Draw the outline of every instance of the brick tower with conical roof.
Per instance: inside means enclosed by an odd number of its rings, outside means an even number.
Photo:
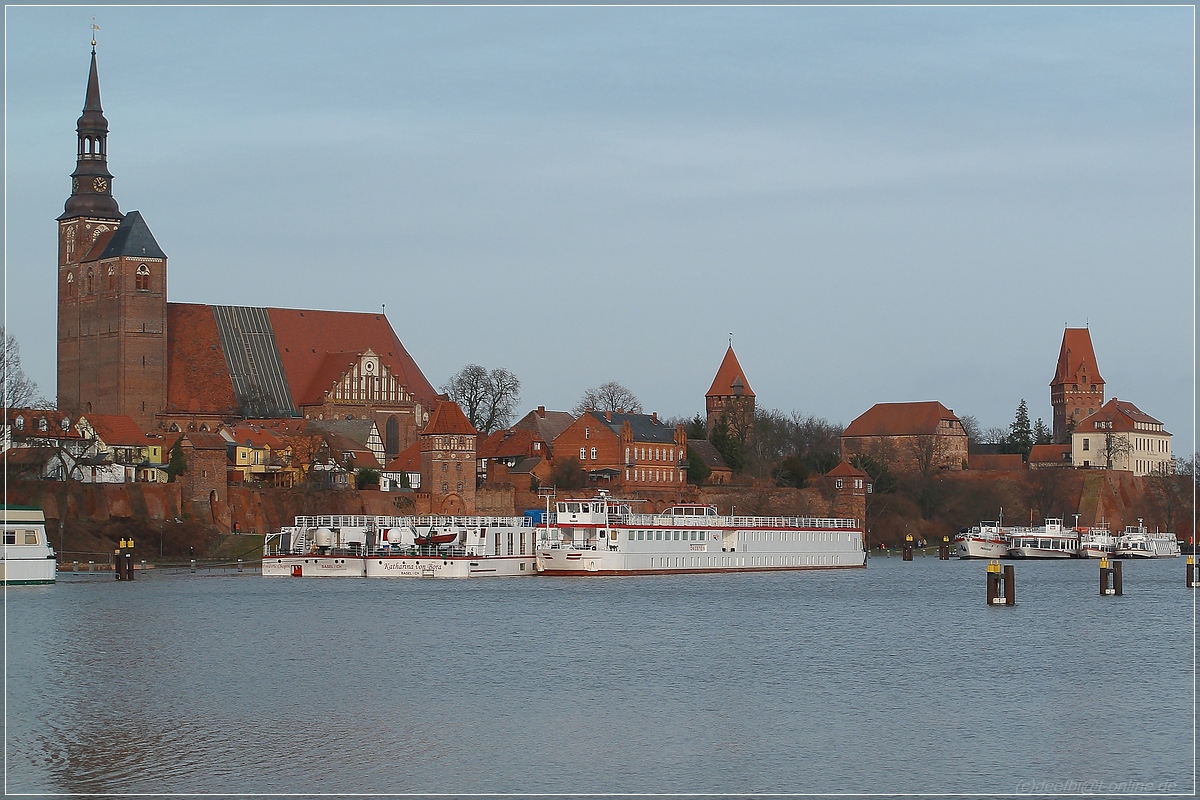
[[[1092,414],[1104,405],[1104,381],[1099,372],[1088,328],[1066,328],[1064,333],[1055,374],[1050,384],[1051,401],[1053,412],[1053,440],[1058,443],[1071,443],[1070,433],[1079,421]]]
[[[748,382],[733,350],[731,344],[727,350],[711,386],[706,395],[707,432],[710,437],[714,428],[724,417],[731,435],[745,443],[752,440],[755,408],[755,395]]]

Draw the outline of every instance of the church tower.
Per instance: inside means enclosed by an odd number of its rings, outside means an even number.
[[[1050,385],[1053,414],[1053,435],[1055,443],[1070,443],[1070,433],[1078,422],[1098,410],[1104,403],[1104,381],[1099,373],[1090,335],[1089,329],[1067,328],[1064,333],[1055,375]]]
[[[730,344],[712,384],[706,395],[707,433],[711,437],[714,428],[723,417],[730,433],[744,444],[752,441],[755,407],[755,395],[745,378],[744,373]]]
[[[144,428],[154,428],[154,415],[166,406],[166,258],[138,212],[122,215],[112,192],[113,179],[107,164],[108,123],[102,111],[94,40],[84,108],[77,124],[77,163],[63,214],[59,216],[57,407],[75,414],[97,413],[130,415]]]

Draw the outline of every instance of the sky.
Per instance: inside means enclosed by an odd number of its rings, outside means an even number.
[[[123,7],[96,5],[5,9],[5,326],[19,340],[23,367],[49,398],[55,391],[56,221],[70,190],[94,17],[114,194],[124,212],[139,209],[168,258],[168,301],[385,312],[406,347],[436,387],[467,363],[510,369],[522,382],[520,413],[539,405],[568,411],[589,387],[619,380],[662,417],[697,414],[730,339],[760,406],[848,423],[878,402],[937,400],[986,427],[1009,425],[1022,398],[1034,419],[1052,420],[1049,392],[1064,328],[1089,326],[1107,396],[1131,401],[1174,433],[1177,455],[1195,451],[1195,9],[1176,7]]]

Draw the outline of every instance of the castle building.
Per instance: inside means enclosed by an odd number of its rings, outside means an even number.
[[[1053,438],[1056,443],[1070,444],[1072,440],[1071,432],[1081,420],[1093,414],[1104,405],[1104,381],[1099,372],[1088,328],[1066,328],[1064,333],[1055,374],[1050,384],[1051,403],[1053,411]]]
[[[113,193],[113,177],[108,168],[108,122],[102,110],[95,48],[93,44],[83,112],[77,123],[77,161],[68,198],[59,221],[58,296],[58,408],[71,414],[126,414],[147,431],[214,431],[218,425],[244,418],[372,419],[381,431],[386,458],[392,458],[415,443],[437,399],[435,391],[381,313],[167,303],[167,257],[139,211],[122,214]]]
[[[929,475],[930,471],[962,469],[968,457],[967,436],[959,418],[938,401],[877,403],[850,423],[843,432],[841,439],[842,459],[849,462],[856,456],[869,457],[881,466],[898,473],[911,472]]]
[[[478,433],[457,404],[448,400],[439,400],[429,421],[420,438],[420,471],[423,490],[428,493],[431,514],[456,515],[473,513],[475,509],[477,448]]]
[[[710,439],[715,426],[723,419],[727,425],[730,435],[744,443],[752,441],[755,409],[755,394],[746,380],[740,364],[730,344],[727,350],[711,386],[705,397],[706,401],[707,433]]]

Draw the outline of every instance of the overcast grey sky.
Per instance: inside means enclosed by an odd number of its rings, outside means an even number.
[[[399,336],[435,386],[466,363],[508,367],[522,380],[522,407],[569,409],[589,386],[618,379],[663,416],[695,414],[722,358],[729,333],[761,407],[808,413],[846,424],[876,402],[936,399],[987,426],[1008,424],[1020,399],[1049,423],[1049,390],[1064,325],[1089,325],[1108,395],[1132,401],[1175,433],[1177,454],[1194,450],[1194,10],[1190,7],[672,7],[612,8],[6,7],[6,326],[19,338],[25,368],[49,397],[54,395],[56,226],[75,163],[75,123],[83,105],[93,13],[115,195],[123,211],[140,210],[168,257],[170,301],[369,311],[385,306]]]

